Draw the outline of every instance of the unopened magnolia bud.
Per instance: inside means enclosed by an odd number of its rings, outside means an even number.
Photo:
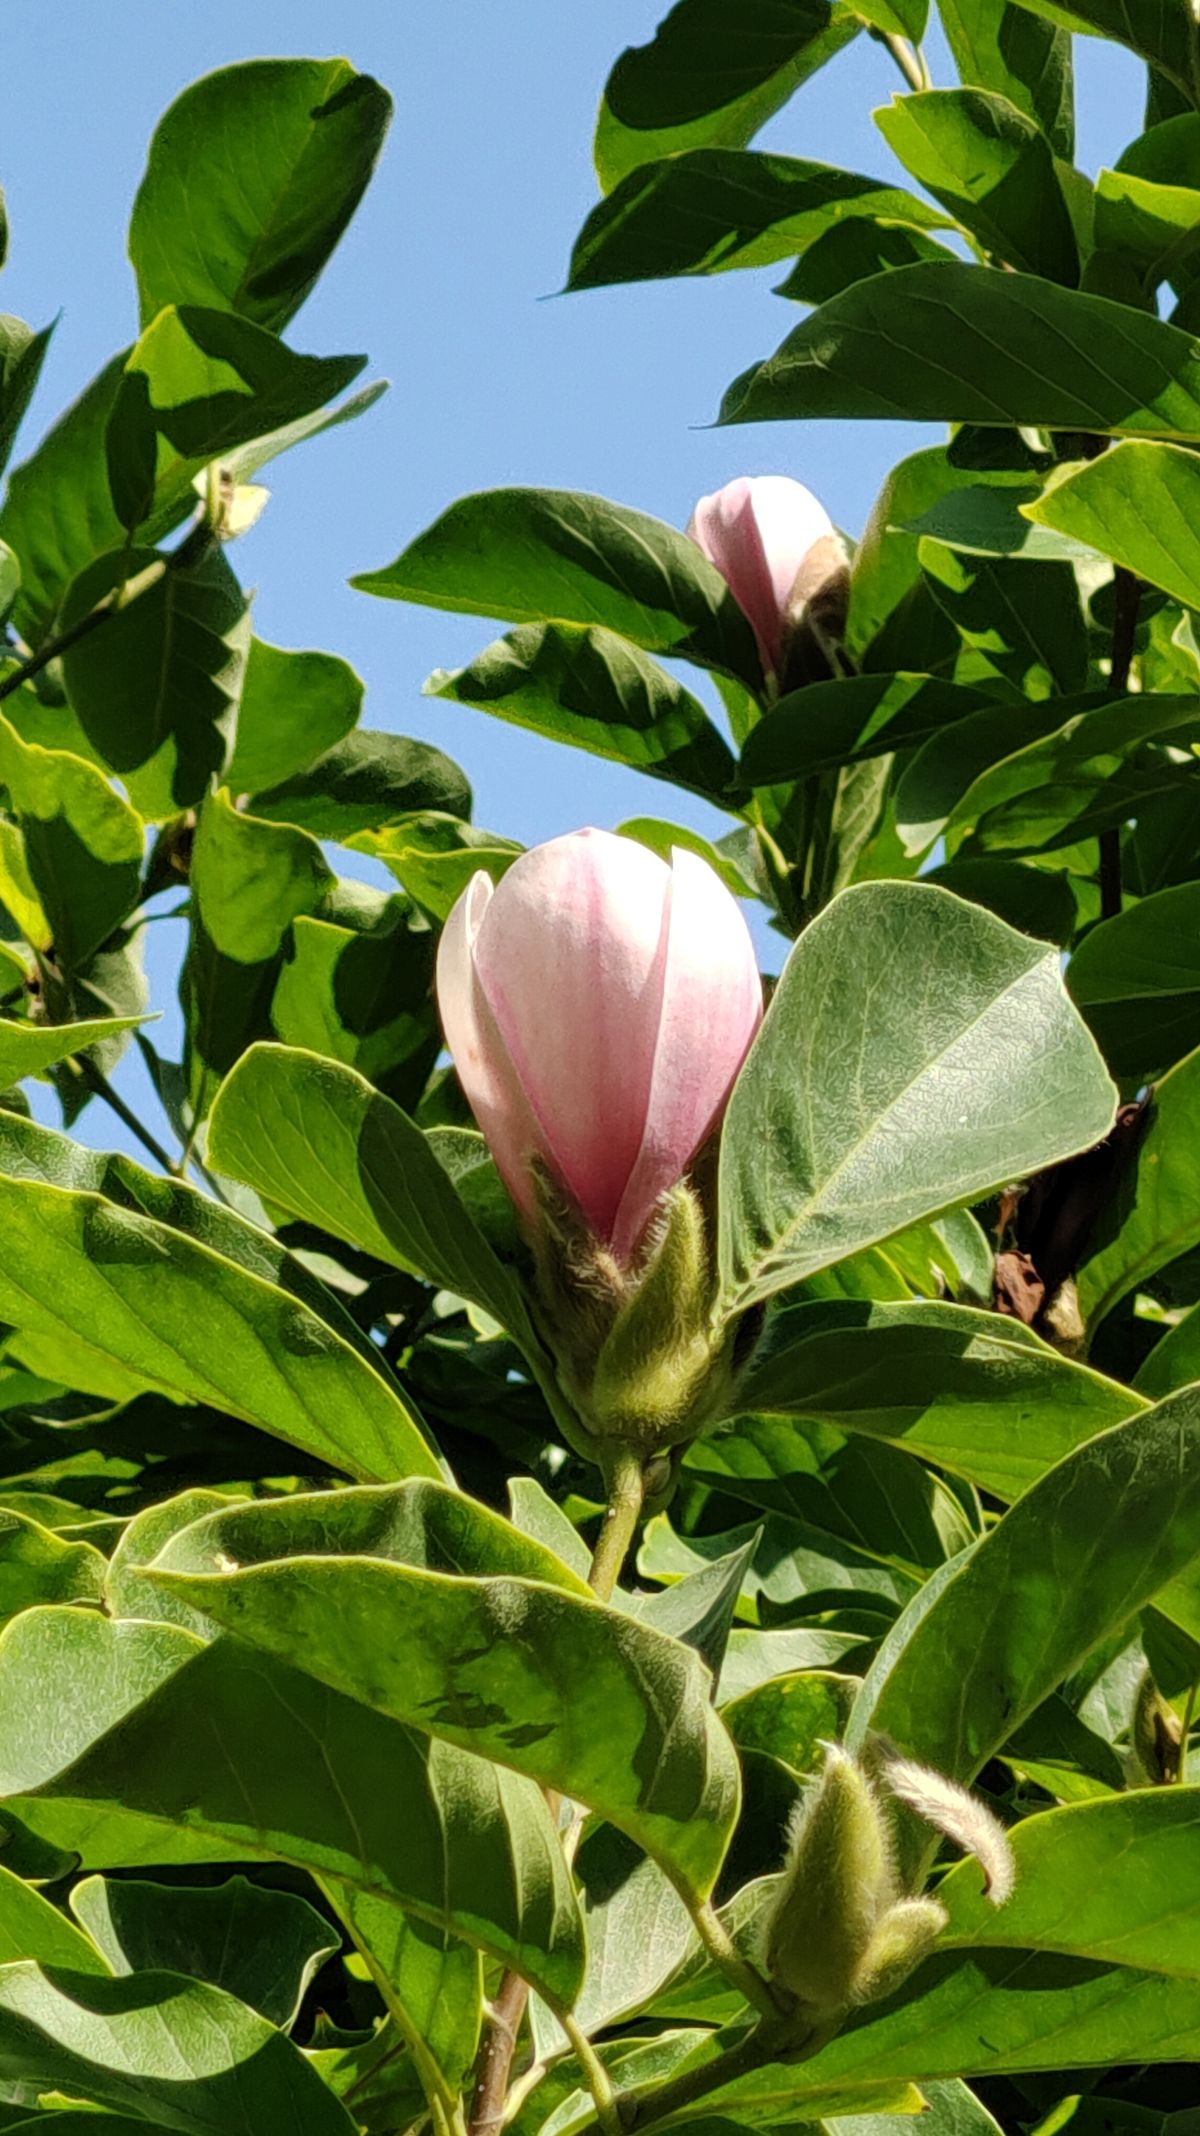
[[[816,2015],[828,2015],[847,2007],[855,1999],[856,1982],[880,1922],[896,1898],[895,1877],[885,1816],[870,1781],[858,1765],[835,1747],[827,1745],[824,1768],[808,1788],[794,1820],[789,1857],[767,1933],[766,1957],[769,1974]]]
[[[1135,1696],[1130,1735],[1130,1780],[1133,1785],[1168,1785],[1177,1781],[1182,1747],[1182,1731],[1179,1719],[1159,1691],[1151,1671],[1147,1668],[1140,1676]]]
[[[837,673],[837,651],[844,633],[850,584],[846,550],[823,506],[808,489],[788,476],[740,477],[698,502],[687,531],[722,576],[754,629],[766,682],[774,694]]]
[[[893,1992],[929,1953],[948,1920],[945,1909],[933,1898],[920,1897],[898,1901],[881,1916],[855,1976],[852,2000],[861,2003],[879,1999]]]

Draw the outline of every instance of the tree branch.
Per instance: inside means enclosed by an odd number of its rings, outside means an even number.
[[[1135,649],[1142,585],[1136,574],[1118,565],[1114,575],[1114,615],[1111,644],[1110,685],[1113,696],[1125,692],[1128,687]],[[1101,832],[1099,837],[1100,867],[1101,919],[1109,919],[1121,913],[1123,901],[1121,833],[1119,826]]]

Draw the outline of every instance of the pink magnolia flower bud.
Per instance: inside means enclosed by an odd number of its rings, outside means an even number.
[[[799,482],[785,476],[740,477],[697,502],[686,532],[723,577],[754,630],[765,674],[782,682],[788,663],[789,641],[805,610],[836,586],[838,603],[844,608],[845,550],[830,518],[815,496]]]
[[[528,850],[495,887],[485,873],[475,875],[446,921],[438,955],[437,991],[447,1042],[462,1083],[506,1185],[521,1212],[534,1219],[537,1206],[530,1161],[538,1157],[572,1197],[591,1230],[623,1266],[633,1257],[659,1198],[678,1181],[718,1119],[762,1015],[761,984],[749,932],[737,903],[704,860],[677,849],[670,865],[633,840],[587,828]]]

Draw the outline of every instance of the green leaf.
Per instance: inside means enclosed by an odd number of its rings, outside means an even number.
[[[221,550],[214,549],[189,566],[168,565],[150,549],[113,550],[95,559],[70,585],[63,601],[62,624],[69,629],[115,588],[156,567],[162,574],[62,656],[63,677],[68,697],[96,759],[123,779],[135,804],[149,817],[164,818],[196,804],[223,769],[230,750],[251,634],[249,605]]]
[[[222,1625],[373,1708],[517,1770],[594,1808],[654,1855],[684,1894],[703,1898],[714,1884],[737,1812],[739,1788],[733,1749],[709,1705],[710,1677],[697,1655],[578,1592],[564,1567],[557,1588],[504,1570],[492,1578],[427,1571],[427,1547],[397,1537],[410,1563],[358,1555],[355,1510],[325,1498],[319,1518],[298,1500],[211,1516],[168,1545],[153,1569],[158,1580]],[[536,1548],[511,1529],[510,1562]],[[376,1634],[382,1610],[392,1631],[383,1649]],[[479,1509],[458,1500],[467,1531]],[[310,1555],[291,1561],[294,1536]]]
[[[428,810],[463,818],[471,812],[471,789],[461,769],[437,747],[408,737],[358,728],[316,760],[254,798],[254,813],[265,820],[298,825],[317,837],[344,841],[361,832],[377,830],[408,814]]]
[[[0,518],[0,536],[11,546],[21,563],[21,586],[13,616],[22,637],[36,650],[53,630],[59,605],[67,586],[95,556],[120,544],[124,532],[109,491],[104,445],[107,422],[123,374],[125,356],[114,357],[52,427],[31,456],[11,474]],[[176,516],[181,516],[188,503],[183,499]]]
[[[1153,292],[1167,278],[1178,287],[1187,288],[1200,240],[1200,195],[1190,186],[1155,183],[1127,168],[1099,172],[1095,190],[1095,232],[1098,253],[1122,254],[1135,264],[1143,288]]]
[[[1005,96],[974,87],[901,96],[875,113],[876,122],[899,161],[995,259],[1035,275],[1074,286],[1079,280],[1080,259],[1074,231],[1049,141],[1036,123]]]
[[[956,255],[921,231],[903,223],[852,218],[832,225],[817,238],[776,288],[774,293],[791,301],[812,305],[823,304],[856,281],[926,260],[951,259]]]
[[[439,920],[444,920],[475,873],[483,870],[497,882],[523,849],[517,843],[436,811],[414,813],[379,832],[360,833],[348,841],[354,849],[379,860],[417,903]]]
[[[206,1639],[209,1629],[201,1616],[166,1594],[146,1577],[145,1568],[175,1534],[209,1512],[220,1510],[232,1499],[247,1495],[239,1489],[225,1493],[196,1487],[160,1503],[148,1504],[127,1523],[109,1561],[103,1588],[103,1604],[110,1618],[147,1620],[178,1625]]]
[[[719,1681],[734,1613],[760,1537],[757,1531],[739,1547],[701,1563],[700,1568],[678,1577],[671,1567],[670,1584],[652,1594],[614,1597],[614,1606],[623,1607],[640,1622],[680,1640],[701,1655],[715,1682]]]
[[[1086,689],[1089,669],[1088,636],[1073,565],[1065,561],[1023,562],[961,554],[938,543],[921,540],[920,559],[931,593],[958,630],[970,661],[971,678],[982,682],[992,673],[1029,700]]]
[[[37,384],[53,328],[36,333],[22,321],[8,314],[0,314],[0,473],[7,463],[18,431]]]
[[[1200,1044],[1200,883],[1188,883],[1153,894],[1091,930],[1074,953],[1068,971],[1068,988],[1089,1024],[1115,1077],[1137,1085],[1154,1079]]]
[[[53,1904],[9,1868],[0,1868],[0,1965],[7,1965],[16,1960],[29,1959],[43,1966],[66,1968],[78,1973],[105,1975],[109,1970],[105,1960],[90,1939]]]
[[[821,1761],[826,1742],[840,1739],[857,1687],[855,1679],[826,1672],[810,1671],[783,1675],[723,1706],[722,1716],[740,1750],[762,1752],[780,1760],[800,1777],[814,1770]]]
[[[340,1939],[313,1907],[297,1895],[256,1885],[240,1875],[210,1889],[181,1889],[143,1880],[121,1881],[90,1877],[74,1886],[70,1907],[117,1977],[149,1971],[171,1972],[221,1988],[285,2031],[295,2022],[303,1995],[320,1965],[339,1948]]]
[[[612,1826],[601,1825],[586,1833],[573,1864],[586,1926],[589,1959],[587,1977],[573,2016],[588,2037],[613,2024],[636,2016],[688,1950],[693,1940],[691,1921],[683,1902],[661,1869]],[[549,2013],[539,2006],[534,2010],[534,2035],[539,2057],[563,2054],[567,2039]]]
[[[90,1978],[69,1971],[44,1973],[35,1962],[0,1967],[0,2063],[8,2080],[93,2101],[189,2136],[260,2136],[265,2127],[287,2125],[299,2136],[350,2136],[355,2125],[298,2048],[266,2021],[222,1990],[163,1971],[127,1979]]]
[[[1133,1160],[1126,1168],[1078,1271],[1079,1306],[1086,1326],[1093,1328],[1130,1292],[1200,1241],[1200,1195],[1196,1186],[1197,1119],[1200,1115],[1200,1051],[1184,1057],[1154,1088]]]
[[[744,0],[733,18],[721,0],[677,0],[648,45],[624,50],[606,84],[597,125],[594,154],[601,185],[607,191],[638,165],[697,147],[741,148],[802,84],[858,33],[862,21],[847,7],[830,0]]]
[[[475,2061],[482,2014],[482,1975],[478,1951],[443,1931],[363,1892],[327,1884],[325,1888],[355,1942],[367,1958],[372,1975],[423,2073],[435,2072],[435,2082],[457,2097]]]
[[[1001,94],[1036,121],[1048,137],[1056,155],[1070,161],[1074,153],[1072,56],[1070,38],[1064,31],[1029,15],[1015,0],[937,0],[942,27],[962,82]]]
[[[958,1780],[968,1781],[1034,1709],[1105,1639],[1183,1571],[1200,1549],[1200,1396],[1191,1388],[1081,1446],[1033,1486],[980,1543],[933,1576],[888,1635],[864,1681],[847,1733],[849,1748],[862,1746],[868,1730],[886,1733],[904,1751]]]
[[[21,1820],[37,1831],[58,1831],[91,1869],[274,1859],[354,1886],[471,1941],[568,2003],[583,1977],[583,1946],[577,1909],[546,1805],[534,1784],[413,1731],[316,1683],[310,1676],[222,1640],[208,1647],[174,1626],[110,1622],[96,1613],[59,1608],[26,1612],[0,1640],[0,1711],[5,1716],[0,1792],[19,1803]],[[40,1718],[47,1701],[69,1723],[49,1733]]]
[[[378,1353],[331,1297],[264,1233],[189,1187],[156,1178],[121,1157],[108,1159],[0,1111],[0,1317],[16,1327],[76,1344],[84,1368],[89,1360],[133,1374],[142,1384],[180,1400],[203,1402],[261,1428],[350,1474],[374,1480],[405,1473],[437,1474],[437,1461]]]
[[[252,1187],[265,1198],[383,1260],[480,1304],[509,1331],[534,1365],[542,1356],[515,1279],[491,1251],[420,1129],[353,1071],[297,1050],[265,1045],[252,1048],[222,1087],[210,1123],[208,1152],[215,1169]]]
[[[425,685],[426,693],[483,710],[512,723],[659,777],[725,805],[736,769],[729,749],[697,699],[631,643],[605,629],[583,629],[552,625],[519,629],[486,649],[470,665],[451,673],[437,669]]]
[[[819,163],[753,151],[702,148],[638,167],[592,211],[575,242],[566,285],[571,290],[680,275],[709,274],[802,257],[824,235],[852,218],[921,230],[950,227],[945,218],[918,197],[884,182]]]
[[[1070,536],[1190,605],[1200,604],[1200,535],[1197,531],[1197,515],[1200,510],[1200,475],[1193,454],[1177,447],[1129,440],[1056,481],[1022,509],[1025,517]]]
[[[0,1623],[6,1622],[27,1608],[40,1603],[98,1602],[103,1592],[107,1566],[102,1554],[86,1541],[70,1541],[9,1509],[0,1511]]]
[[[1010,925],[1031,936],[1067,947],[1076,930],[1079,915],[1071,879],[1066,873],[1043,870],[1016,861],[980,859],[955,862],[924,872],[921,878],[993,911]]]
[[[696,1578],[715,1561],[724,1566],[737,1557],[754,1557],[741,1582],[742,1613],[771,1619],[779,1615],[819,1618],[838,1605],[867,1613],[876,1631],[882,1630],[914,1592],[913,1576],[899,1573],[838,1537],[777,1515],[721,1534],[686,1537],[675,1533],[665,1515],[655,1515],[647,1525],[638,1556],[639,1570],[647,1577],[669,1581]]]
[[[348,386],[363,368],[365,357],[320,358],[297,355],[267,331],[232,313],[188,304],[163,308],[146,328],[126,360],[104,432],[111,496],[122,525],[133,530],[151,515],[160,497],[181,495],[204,465],[242,445],[311,415]]]
[[[858,886],[826,908],[795,947],[729,1104],[721,1146],[720,1261],[726,1309],[739,1310],[931,1214],[978,1198],[996,1186],[1095,1142],[1111,1125],[1113,1092],[1093,1042],[1065,995],[1056,953],[1015,933],[991,915],[927,886],[892,884]]]
[[[913,748],[991,702],[985,692],[927,676],[903,674],[873,674],[812,684],[779,700],[752,729],[747,737],[739,767],[739,781],[753,787],[782,784],[850,763]]]
[[[1192,99],[1198,88],[1194,34],[1195,26],[1189,0],[1159,0],[1151,7],[1131,7],[1126,0],[1045,0],[1020,0],[1020,4],[1039,16],[1070,31],[1111,38],[1123,44],[1177,84]]]
[[[418,930],[403,899],[388,900],[376,926],[359,932],[317,918],[297,917],[289,950],[272,997],[270,1013],[273,1032],[286,1045],[324,1055],[359,1071],[403,1106],[418,1103],[442,1043],[430,992],[434,939],[429,929]]]
[[[683,532],[645,514],[584,493],[545,489],[500,489],[459,499],[386,568],[354,577],[352,585],[379,596],[523,624],[559,623],[614,632],[642,650],[694,660],[761,686],[761,669],[752,631],[721,576]]]
[[[264,962],[276,955],[292,921],[301,913],[311,913],[325,896],[333,877],[314,839],[291,826],[271,824],[234,808],[225,792],[210,795],[199,815],[191,865],[191,886],[207,936],[222,956],[250,966]]]
[[[140,819],[95,767],[68,753],[25,743],[6,719],[0,718],[0,778],[20,830],[24,864],[43,912],[57,963],[69,973],[79,968],[111,936],[136,905],[140,895],[144,836]]]
[[[300,773],[353,730],[361,713],[363,683],[348,663],[328,653],[284,650],[255,637],[250,640],[241,692],[233,751],[225,772],[226,783],[235,795],[260,793]]]
[[[853,285],[798,326],[772,357],[748,371],[728,389],[719,418],[725,423],[818,417],[881,418],[1038,427],[1186,439],[1200,434],[1200,355],[1190,335],[1128,307],[1021,275],[955,263],[929,262]],[[948,341],[959,351],[952,367],[944,362]]]
[[[40,1076],[52,1065],[137,1027],[147,1019],[139,1017],[89,1019],[67,1024],[43,1024],[26,1021],[0,1020],[0,1089],[5,1089],[31,1075]]]
[[[390,120],[392,100],[373,78],[356,73],[345,59],[259,60],[219,69],[187,87],[158,122],[133,210],[128,241],[144,327],[169,303],[193,303],[237,312],[273,332],[280,332],[310,292],[365,191]]]
[[[1015,1891],[1000,1909],[990,1904],[980,1890],[978,1868],[968,1862],[957,1866],[938,1886],[938,1898],[950,1916],[939,1947],[980,1948],[1004,1946],[1031,1951],[1054,1951],[1191,1979],[1200,1978],[1200,1852],[1195,1845],[1200,1814],[1200,1789],[1182,1787],[1148,1789],[1055,1810],[1025,1819],[1009,1834],[1017,1869]]]

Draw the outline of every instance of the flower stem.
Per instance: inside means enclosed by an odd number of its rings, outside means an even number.
[[[589,1573],[589,1584],[600,1600],[608,1602],[616,1586],[640,1519],[645,1497],[644,1461],[636,1450],[619,1443],[608,1455],[604,1465],[607,1502]]]
[[[769,2021],[777,2022],[783,2013],[768,1982],[740,1952],[709,1901],[689,1910],[698,1935],[712,1961],[751,2006]]]
[[[918,93],[929,89],[932,85],[929,72],[919,48],[914,48],[901,36],[868,25],[870,35],[887,49],[910,89]]]

